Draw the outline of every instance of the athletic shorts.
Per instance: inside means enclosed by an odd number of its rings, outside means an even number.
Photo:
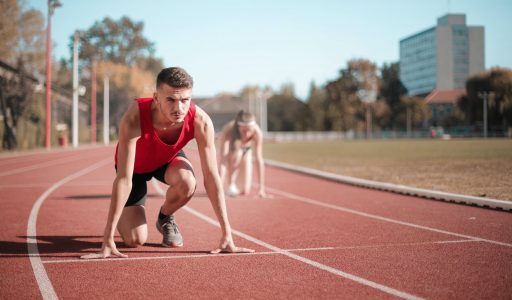
[[[167,184],[165,181],[165,173],[169,164],[170,163],[166,163],[166,164],[151,172],[145,173],[134,173],[132,177],[132,188],[130,194],[126,203],[124,207],[131,206],[142,206],[146,203],[147,187],[147,181],[151,180],[153,177],[162,182]],[[183,150],[180,150],[176,156],[176,157],[180,157],[187,158]],[[117,165],[116,168],[117,171]]]

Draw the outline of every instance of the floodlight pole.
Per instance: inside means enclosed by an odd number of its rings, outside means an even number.
[[[73,50],[73,89],[72,112],[72,142],[74,148],[78,147],[78,43],[79,33],[75,31],[74,35]]]
[[[483,100],[483,134],[484,138],[487,138],[488,134],[488,98],[494,96],[494,92],[490,91],[491,92],[485,91],[483,92],[478,92],[478,97],[482,98]]]
[[[367,139],[371,139],[372,137],[372,116],[370,103],[366,103],[366,137]]]
[[[93,58],[91,69],[92,67],[91,82],[91,144],[96,144],[96,62]]]
[[[104,90],[103,111],[103,141],[106,146],[110,143],[109,138],[109,76],[107,73],[104,77]]]
[[[46,39],[46,84],[45,97],[46,103],[45,120],[45,148],[49,150],[51,147],[51,47],[51,17],[54,11],[58,7],[62,4],[57,0],[48,0],[47,30]]]

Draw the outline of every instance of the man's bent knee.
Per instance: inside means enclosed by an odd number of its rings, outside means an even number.
[[[128,247],[132,248],[136,248],[144,245],[147,239],[145,238],[137,237],[135,238],[123,238],[124,244]]]
[[[183,179],[177,186],[178,191],[182,198],[187,199],[187,200],[191,198],[195,192],[196,188],[196,179],[192,176],[188,176],[188,177]]]

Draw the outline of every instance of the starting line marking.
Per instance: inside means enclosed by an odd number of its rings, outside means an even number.
[[[264,252],[244,253],[232,253],[228,254],[224,253],[216,254],[209,254],[179,255],[171,255],[174,254],[171,250],[167,256],[147,256],[139,257],[117,258],[93,259],[76,259],[50,260],[42,261],[43,264],[79,263],[88,263],[99,262],[114,261],[147,260],[179,259],[198,258],[223,257],[240,256],[276,255],[280,253],[271,251]],[[284,251],[295,252],[325,251],[334,250],[362,249],[367,248],[392,247],[403,246],[429,245],[434,244],[449,244],[453,243],[480,242],[478,241],[464,239],[466,240],[451,240],[427,242],[409,243],[384,244],[340,247],[324,247],[308,248],[284,249]],[[122,253],[126,253],[126,251]]]

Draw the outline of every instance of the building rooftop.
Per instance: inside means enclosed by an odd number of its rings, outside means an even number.
[[[456,104],[457,100],[462,96],[466,94],[466,92],[464,89],[446,90],[439,90],[435,89],[429,94],[425,97],[425,100],[427,104]]]

